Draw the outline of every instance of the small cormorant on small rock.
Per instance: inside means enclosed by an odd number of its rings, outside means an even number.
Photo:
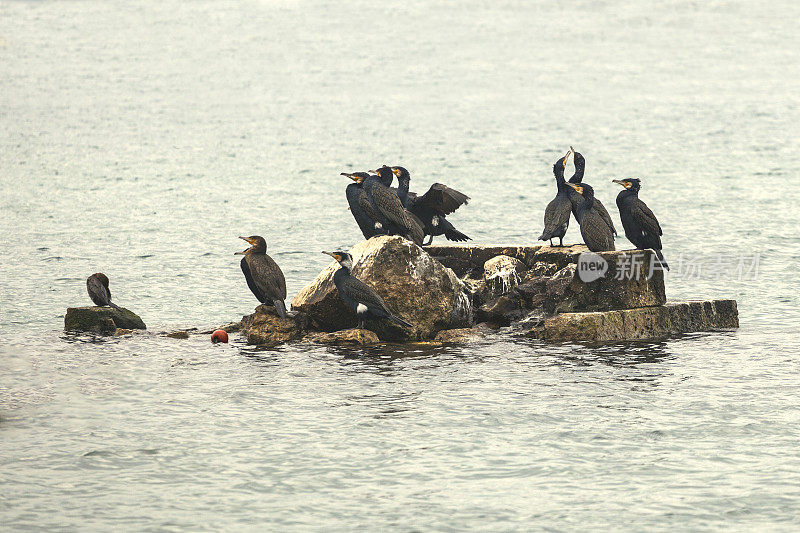
[[[663,257],[661,237],[663,234],[662,229],[655,215],[638,196],[641,186],[640,180],[633,178],[618,180],[612,180],[612,182],[619,184],[625,189],[618,194],[616,200],[625,234],[629,241],[638,249],[653,249],[662,265],[669,271],[669,267]]]
[[[340,296],[349,307],[356,313],[359,329],[364,329],[365,321],[369,319],[380,319],[384,318],[408,328],[413,328],[412,324],[394,315],[390,312],[381,296],[368,285],[351,274],[353,263],[352,256],[346,252],[336,251],[338,252],[321,252],[332,257],[340,264],[340,268],[334,273],[333,280]]]
[[[569,150],[572,152],[575,169],[573,176],[569,178],[569,183],[576,184],[581,184],[584,176],[585,168],[585,159],[581,153],[576,152],[571,145]],[[613,221],[609,213],[600,200],[595,198],[594,203],[594,208],[611,229],[614,235],[618,235],[614,226]],[[579,204],[581,200],[577,195],[574,190],[570,189],[570,199],[573,206],[573,212],[577,220],[577,214],[574,209],[575,206]]]
[[[590,185],[568,183],[578,194],[573,206],[585,244],[591,252],[615,251],[614,234],[611,228],[593,207],[595,202],[594,191]]]
[[[564,174],[565,169],[569,156],[572,152],[568,151],[566,155],[558,160],[553,166],[553,172],[555,176],[557,185],[557,196],[547,205],[544,216],[544,229],[538,240],[549,240],[552,247],[552,239],[559,238],[559,246],[563,246],[563,239],[568,228],[572,204],[570,200],[570,192],[577,194],[572,188],[567,186],[565,181]]]
[[[410,173],[404,167],[396,166],[390,168],[398,180],[398,188],[397,193],[403,205],[423,222],[425,234],[430,237],[426,245],[431,245],[434,236],[444,235],[448,240],[460,242],[472,239],[456,229],[445,217],[455,211],[462,205],[467,204],[470,198],[466,195],[441,183],[434,183],[425,194],[421,196],[409,191],[410,181]]]
[[[266,253],[267,247],[265,239],[260,236],[238,237],[249,243],[251,247],[241,252],[237,252],[233,255],[244,255],[240,264],[248,285],[250,289],[259,301],[264,304],[273,304],[279,316],[283,318],[288,317],[284,301],[287,295],[285,278],[283,272],[274,260]]]
[[[104,273],[95,273],[88,277],[86,282],[88,294],[95,305],[100,306],[110,306],[115,309],[119,310],[121,308],[111,301],[111,292],[109,288],[109,279]]]

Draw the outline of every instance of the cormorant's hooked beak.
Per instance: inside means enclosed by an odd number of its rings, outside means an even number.
[[[391,169],[395,176],[399,178],[401,177],[401,171],[396,167],[391,167]]]
[[[583,192],[583,187],[578,184],[571,183],[567,182],[566,184],[571,187],[575,190],[580,194],[584,193]]]
[[[361,184],[365,178],[357,176],[351,173],[342,173],[340,174],[349,178],[355,182]]]
[[[337,262],[342,258],[337,254],[332,252],[322,251],[322,253],[330,256],[336,260]]]
[[[562,162],[564,167],[566,167],[570,154],[571,156],[572,151],[570,149],[565,155]]]
[[[614,183],[615,183],[619,184],[625,188],[628,189],[631,187],[631,182],[624,180],[615,180],[617,179],[611,181]]]
[[[239,238],[246,241],[247,242],[252,246],[254,243],[247,237],[240,236],[237,238]],[[246,255],[246,253],[251,249],[249,248],[245,250],[240,252],[235,252],[234,255]]]

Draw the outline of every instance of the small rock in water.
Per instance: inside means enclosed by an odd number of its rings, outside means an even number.
[[[221,342],[224,343],[228,343],[228,335],[226,331],[220,329],[213,332],[211,338],[212,343],[217,343]],[[187,337],[188,339],[188,334]]]
[[[176,331],[166,334],[166,337],[170,338],[181,339],[188,339],[189,335],[187,331]]]

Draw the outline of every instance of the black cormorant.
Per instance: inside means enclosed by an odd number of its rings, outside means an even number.
[[[351,212],[359,227],[365,239],[378,235],[385,234],[385,230],[378,220],[378,216],[368,199],[361,182],[350,183],[346,188],[346,196]],[[365,172],[357,172],[355,173],[342,173],[340,174],[354,180],[356,177],[363,180],[369,177],[369,174]]]
[[[570,192],[577,194],[572,188],[567,186],[564,177],[564,173],[568,158],[572,152],[568,151],[566,155],[558,160],[553,166],[553,172],[555,176],[557,185],[557,196],[547,205],[544,216],[544,230],[538,240],[549,240],[552,247],[552,239],[557,237],[560,241],[559,246],[563,246],[563,239],[568,228],[572,204],[570,200]]]
[[[625,234],[629,241],[638,249],[653,249],[662,265],[669,271],[669,267],[663,257],[661,237],[663,233],[657,218],[648,207],[638,196],[641,186],[640,180],[633,178],[618,180],[612,180],[612,182],[619,184],[625,189],[618,194],[616,200]]]
[[[109,288],[109,279],[104,273],[95,273],[87,278],[86,284],[89,295],[94,304],[98,306],[110,306],[118,310],[121,308],[111,301],[111,292]]]
[[[587,184],[580,184],[566,183],[578,193],[577,198],[573,203],[573,208],[580,226],[581,233],[585,243],[591,252],[611,251],[615,250],[613,231],[593,206],[596,201],[593,188]]]
[[[252,246],[241,252],[237,252],[233,255],[244,255],[240,264],[250,290],[262,304],[272,303],[280,317],[286,318],[287,314],[284,302],[287,296],[286,283],[283,273],[275,261],[266,253],[267,247],[265,239],[260,236],[238,237],[248,242]]]
[[[358,329],[364,329],[366,319],[378,319],[385,318],[408,328],[413,328],[412,324],[392,314],[388,309],[383,299],[368,285],[351,274],[353,263],[352,257],[348,252],[321,252],[332,257],[340,264],[340,268],[334,273],[333,279],[339,294],[344,301],[356,314],[358,321]]]
[[[467,204],[470,198],[466,195],[441,183],[434,183],[425,194],[421,196],[409,191],[410,179],[410,173],[403,167],[395,166],[390,168],[398,180],[398,196],[405,207],[422,221],[425,234],[430,237],[426,245],[431,245],[434,236],[444,235],[450,241],[464,241],[472,239],[456,229],[450,222],[446,220],[445,216],[452,213],[462,205]]]
[[[400,235],[420,245],[424,237],[424,231],[420,221],[404,208],[396,192],[391,189],[386,183],[390,184],[393,175],[387,166],[386,170],[370,171],[379,175],[370,174],[365,178],[361,174],[348,176],[361,185],[366,194],[365,198],[366,202],[361,207],[371,206],[378,218],[376,228],[381,229],[383,233]]]
[[[569,183],[578,184],[582,183],[585,169],[585,159],[580,153],[576,152],[572,146],[569,147],[573,155],[573,159],[575,167],[575,171],[568,181]],[[594,204],[594,208],[611,229],[614,235],[618,235],[614,226],[612,218],[607,210],[599,199],[595,199]],[[570,197],[573,207],[573,213],[577,218],[577,214],[575,213],[574,206],[580,203],[580,199],[572,189],[569,189]]]

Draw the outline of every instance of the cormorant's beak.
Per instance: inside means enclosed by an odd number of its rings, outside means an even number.
[[[627,189],[631,186],[630,182],[623,180],[615,180],[617,179],[611,181],[614,183],[615,183],[619,184],[625,188]]]
[[[567,182],[566,184],[573,188],[575,190],[580,194],[582,194],[584,188],[577,184]]]
[[[369,170],[366,172],[374,174],[379,174],[378,170]]]
[[[240,239],[244,240],[249,243],[247,244],[253,245],[253,242],[247,237],[239,236]],[[246,252],[251,249],[249,248],[241,252],[235,252],[234,255],[246,255]]]
[[[249,251],[249,248],[245,250],[240,252],[235,252],[234,255],[246,255],[247,251]]]
[[[399,178],[401,174],[400,170],[396,167],[392,167],[391,169],[395,176]]]
[[[342,173],[340,174],[349,178],[355,182],[360,184],[363,180],[364,178],[347,173]]]
[[[333,252],[322,251],[322,253],[330,256],[336,260],[337,261],[339,261],[340,257],[339,258],[338,254],[332,253]]]

